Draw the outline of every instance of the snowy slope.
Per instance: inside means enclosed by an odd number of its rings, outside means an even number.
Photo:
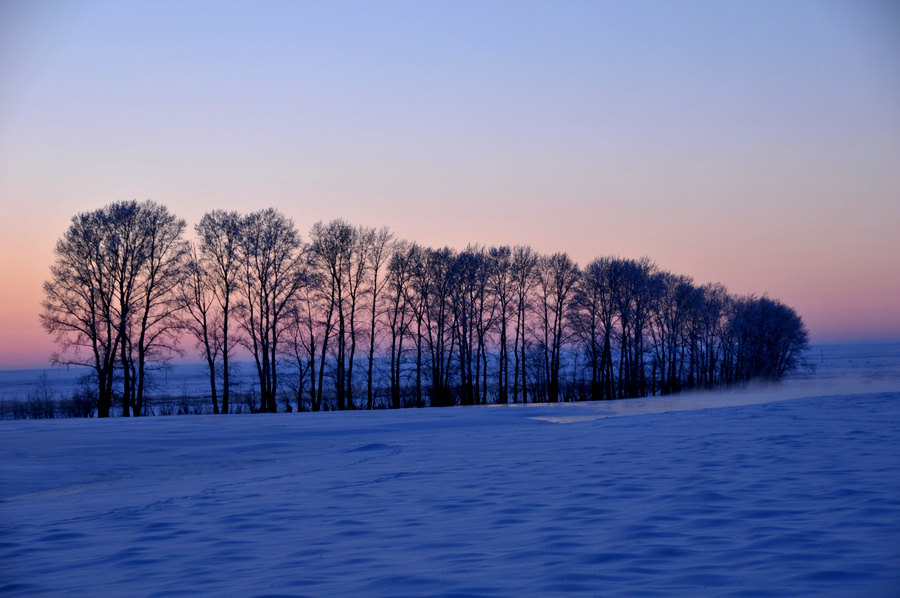
[[[821,397],[820,383],[841,387],[834,377],[747,392],[577,405],[435,409],[379,412],[0,422],[0,595],[466,596],[900,596],[900,384],[891,377],[855,385],[863,393]]]

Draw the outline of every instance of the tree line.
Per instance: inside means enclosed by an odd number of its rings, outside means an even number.
[[[274,412],[285,399],[299,410],[360,409],[618,399],[724,386],[760,378],[777,379],[799,367],[809,336],[796,311],[769,296],[733,296],[720,284],[695,285],[690,278],[664,271],[647,258],[600,257],[580,268],[565,252],[545,256],[526,246],[432,248],[396,238],[389,230],[354,226],[340,219],[314,225],[304,241],[290,218],[272,208],[245,215],[216,209],[201,217],[192,240],[185,239],[186,222],[155,202],[122,201],[76,216],[55,249],[55,260],[45,285],[41,322],[60,347],[53,363],[88,365],[95,381],[97,414],[105,418],[116,405],[124,416],[147,413],[147,379],[152,367],[179,353],[188,338],[207,365],[212,411],[227,413],[232,410],[232,374],[235,357],[250,355],[256,371],[259,411]]]

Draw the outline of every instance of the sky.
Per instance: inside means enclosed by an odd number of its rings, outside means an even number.
[[[0,1],[0,368],[45,367],[55,346],[39,324],[40,304],[55,245],[75,215],[123,199],[153,199],[193,225],[210,209],[247,212],[274,206],[292,218],[304,237],[314,222],[342,218],[354,224],[391,228],[398,237],[432,246],[527,244],[544,253],[565,251],[582,266],[597,256],[649,257],[666,270],[693,277],[696,283],[721,282],[734,294],[767,294],[798,310],[816,342],[900,339],[900,5],[873,1],[719,2],[300,2]]]

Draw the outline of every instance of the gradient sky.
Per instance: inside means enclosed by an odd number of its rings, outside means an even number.
[[[0,16],[0,368],[45,365],[54,346],[39,325],[41,285],[53,260],[53,248],[74,215],[122,199],[154,199],[194,225],[207,210],[219,208],[248,212],[273,205],[292,217],[304,236],[314,222],[341,217],[355,224],[391,227],[399,237],[434,246],[530,244],[542,252],[567,251],[581,265],[600,255],[649,256],[665,269],[705,282],[723,282],[733,293],[766,293],[798,309],[816,342],[900,338],[900,10],[895,2],[718,2],[85,2],[1,0]]]

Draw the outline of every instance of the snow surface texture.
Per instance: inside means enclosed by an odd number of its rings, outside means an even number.
[[[466,596],[900,596],[900,385],[894,376],[837,378],[834,371],[772,389],[602,403],[339,413],[0,422],[0,595]],[[815,396],[823,381],[840,393],[857,386],[857,394]]]

